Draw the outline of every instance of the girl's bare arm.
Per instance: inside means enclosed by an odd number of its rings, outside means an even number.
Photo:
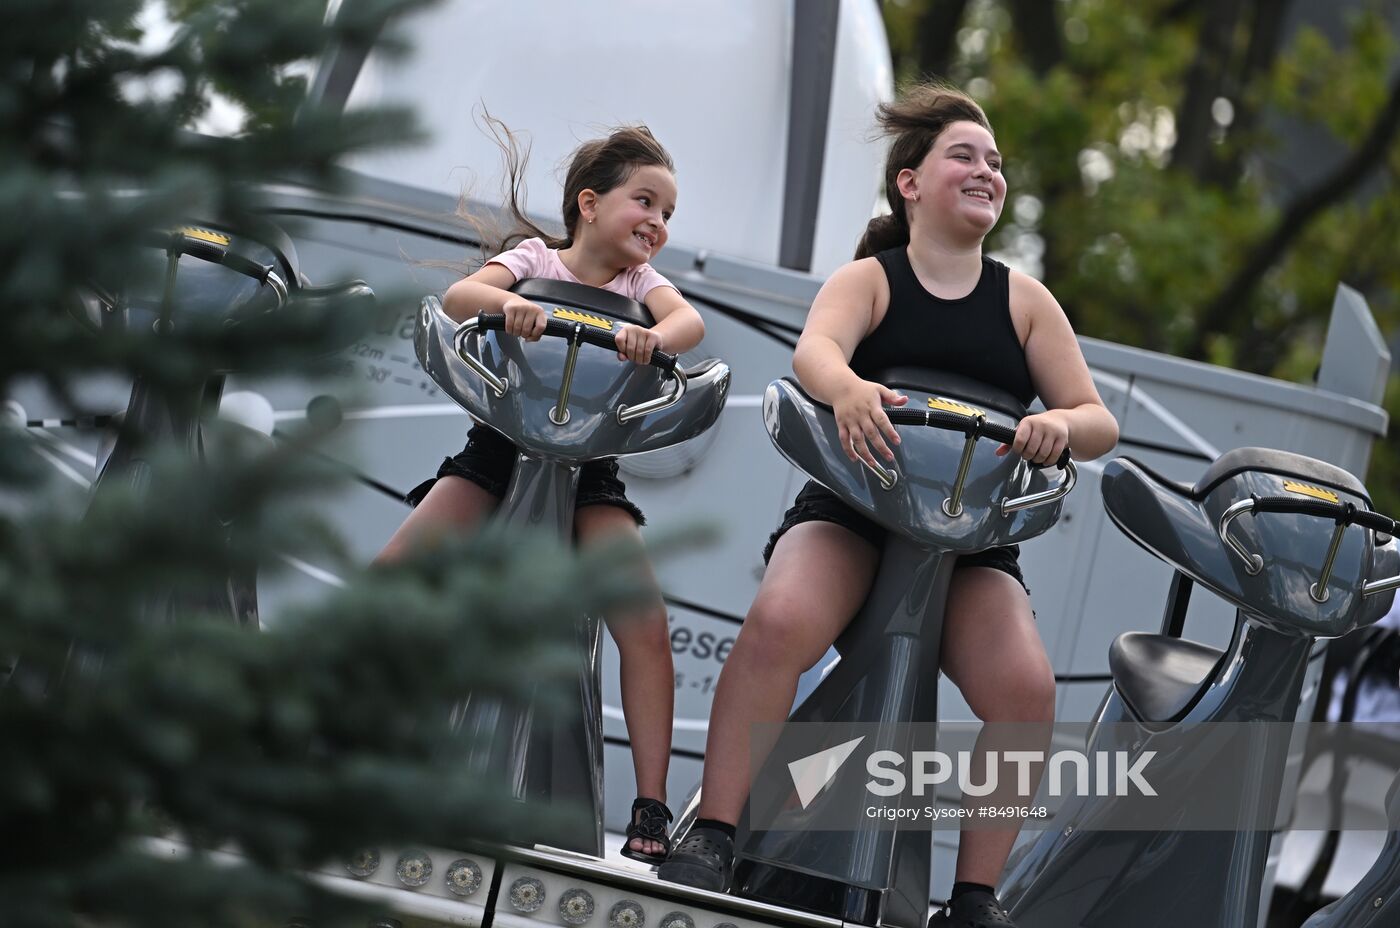
[[[685,300],[677,290],[668,286],[656,286],[646,294],[645,304],[657,323],[650,330],[660,338],[659,349],[672,354],[679,354],[695,347],[704,339],[705,325],[699,312]]]
[[[475,317],[480,312],[501,313],[508,301],[517,297],[507,289],[515,284],[515,278],[511,271],[499,264],[488,263],[473,274],[451,285],[443,297],[443,309],[450,318],[459,323]]]
[[[891,446],[900,443],[899,436],[884,410],[885,405],[902,405],[908,399],[884,385],[863,380],[851,369],[849,361],[872,327],[876,302],[887,286],[882,269],[874,258],[867,258],[840,267],[824,284],[813,303],[794,354],[793,368],[805,390],[814,398],[832,405],[843,450],[852,461],[858,458],[874,465],[874,453],[893,461]]]
[[[1056,422],[1064,428],[1064,439],[1077,459],[1094,459],[1110,451],[1117,443],[1119,433],[1117,421],[1104,405],[1099,395],[1068,318],[1049,290],[1041,283],[1025,275],[1013,274],[1012,293],[1018,307],[1028,313],[1030,328],[1024,348],[1032,380],[1047,411],[1027,420],[1045,418],[1056,432]],[[1018,443],[1031,443],[1035,438],[1022,435],[1018,429]],[[1023,449],[1013,447],[1019,454]]]

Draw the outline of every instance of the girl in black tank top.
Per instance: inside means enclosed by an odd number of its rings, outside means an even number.
[[[875,254],[889,284],[890,300],[881,322],[856,347],[848,366],[862,379],[876,381],[882,372],[899,367],[918,367],[958,374],[1008,392],[1026,407],[1036,398],[1024,351],[1012,321],[1009,299],[1009,267],[983,255],[981,275],[971,292],[961,298],[945,299],[933,295],[920,283],[910,263],[906,246],[900,245]],[[768,563],[779,540],[795,526],[812,521],[832,522],[855,533],[878,550],[882,547],[887,530],[843,502],[836,494],[815,481],[808,480],[763,549],[764,563]],[[1019,546],[1010,545],[960,557],[959,567],[988,567],[1006,572],[1029,592],[1018,564]]]
[[[994,386],[1015,396],[1023,406],[1029,406],[1035,395],[1024,351],[1012,322],[1009,299],[1009,267],[984,255],[981,275],[973,291],[959,299],[942,299],[928,292],[919,281],[910,263],[906,246],[900,245],[874,255],[883,268],[890,290],[890,303],[880,324],[857,347],[849,363],[853,372],[870,381],[880,372],[896,367],[915,366],[958,374]]]
[[[1039,463],[1056,460],[1074,434],[1075,457],[1098,457],[1116,442],[1117,427],[1098,395],[1068,321],[1045,287],[982,255],[983,240],[999,217],[1007,190],[990,125],[975,101],[942,85],[906,89],[904,100],[880,108],[881,124],[894,139],[886,162],[885,193],[893,213],[871,222],[854,261],[835,271],[814,300],[792,366],[810,396],[831,405],[852,468],[893,457],[899,437],[885,410],[908,400],[879,379],[887,369],[916,366],[953,372],[999,388],[1028,404],[1038,392],[1047,410],[1022,418],[1013,444],[997,450]],[[764,554],[772,560],[718,679],[711,715],[698,819],[658,874],[663,879],[723,892],[732,877],[735,827],[761,756],[749,754],[752,726],[783,721],[791,708],[799,676],[820,658],[853,617],[875,577],[885,530],[813,482],[799,494]],[[1055,677],[1039,635],[1013,547],[958,557],[950,582],[940,666],[982,721],[1047,726],[1054,718]],[[993,893],[1016,836],[1017,820],[1009,830],[963,831],[948,913],[933,916],[928,928],[1015,928]],[[941,299],[927,292],[911,266],[911,258],[927,279],[972,289],[960,299]],[[887,283],[890,302],[878,325],[871,326]],[[1027,333],[1024,349],[1012,320]]]

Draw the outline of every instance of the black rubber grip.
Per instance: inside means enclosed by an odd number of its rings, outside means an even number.
[[[1400,533],[1400,521],[1369,510],[1359,510],[1352,516],[1352,522],[1379,533],[1393,536]]]
[[[1306,500],[1287,497],[1255,497],[1253,510],[1254,514],[1265,513],[1280,513],[1309,515],[1341,521],[1345,521],[1348,514],[1347,507],[1339,503],[1332,503],[1319,500]]]
[[[1400,527],[1396,520],[1370,510],[1356,508],[1351,504],[1333,503],[1317,500],[1302,500],[1286,497],[1254,497],[1253,513],[1290,513],[1316,516],[1342,523],[1361,526],[1383,534],[1395,535]]]
[[[547,321],[544,335],[572,340],[577,335],[580,341],[614,351],[618,350],[613,330],[603,330],[587,324],[552,318]],[[678,362],[678,356],[657,350],[652,353],[650,365],[668,373],[674,373]],[[478,317],[478,329],[488,331],[505,331],[505,314],[481,313]]]
[[[216,264],[223,264],[229,254],[226,246],[177,233],[172,236],[172,241],[167,251],[177,251],[182,254],[198,258]]]
[[[885,412],[891,423],[898,425],[924,425],[928,420],[924,412],[920,410],[910,410],[900,407],[884,407]]]
[[[194,237],[181,231],[154,234],[149,243],[167,252],[190,256],[225,267],[256,280],[264,284],[275,266],[261,264],[231,250],[225,245]],[[296,282],[289,282],[289,286],[295,287]]]
[[[268,277],[273,269],[273,265],[262,265],[236,253],[226,252],[221,264],[225,267],[247,276],[261,283],[266,283]]]
[[[982,430],[982,434],[1006,444],[1011,444],[1015,439],[1016,432],[1014,428],[1010,428],[991,423],[987,423]]]
[[[1015,429],[990,422],[973,416],[941,410],[927,409],[910,409],[903,407],[883,407],[892,424],[901,425],[924,425],[986,437],[1004,444],[1011,444],[1015,438]],[[1071,457],[1070,449],[1066,448],[1058,460],[1052,465],[1032,465],[1037,467],[1054,466],[1063,469],[1068,463]]]
[[[227,252],[226,246],[213,242],[206,241],[188,236],[180,231],[159,231],[151,230],[141,234],[142,242],[150,247],[157,248],[169,254],[173,253],[192,256],[214,263],[221,264]]]

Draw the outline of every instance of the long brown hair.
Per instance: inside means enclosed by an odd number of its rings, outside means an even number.
[[[581,192],[589,188],[601,196],[623,184],[639,166],[661,166],[674,174],[675,168],[670,155],[644,124],[626,125],[611,128],[605,137],[585,142],[573,152],[565,179],[561,212],[565,231],[563,236],[551,235],[532,222],[523,212],[523,175],[530,151],[505,124],[487,112],[482,119],[502,150],[507,179],[504,207],[511,219],[510,231],[494,233],[469,214],[464,216],[482,233],[483,257],[490,257],[510,249],[527,238],[540,237],[550,249],[569,248],[573,243],[580,217],[578,199]]]
[[[897,177],[904,168],[917,169],[932,148],[937,138],[950,123],[961,121],[973,121],[991,132],[992,128],[983,110],[970,96],[948,83],[930,81],[908,86],[898,100],[880,105],[877,111],[877,122],[882,136],[895,136],[886,160],[885,171],[885,195],[892,213],[871,219],[856,249],[855,258],[860,259],[910,242],[910,231],[905,202],[898,188]]]

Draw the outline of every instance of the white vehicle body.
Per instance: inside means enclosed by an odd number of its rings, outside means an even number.
[[[491,203],[502,189],[501,152],[482,126],[486,110],[528,141],[532,151],[526,175],[531,213],[559,221],[559,192],[569,153],[582,141],[599,136],[607,126],[644,122],[673,154],[681,193],[671,229],[672,242],[769,265],[778,264],[789,159],[822,164],[811,269],[823,275],[849,259],[855,239],[881,194],[883,145],[870,143],[875,105],[894,94],[890,56],[876,2],[839,3],[830,84],[829,129],[816,149],[791,150],[789,134],[797,18],[791,3],[727,0],[681,3],[617,0],[603,4],[526,0],[456,0],[408,22],[406,32],[415,53],[403,61],[371,54],[349,94],[349,104],[412,105],[431,134],[426,144],[370,155],[351,165],[368,176]]]

